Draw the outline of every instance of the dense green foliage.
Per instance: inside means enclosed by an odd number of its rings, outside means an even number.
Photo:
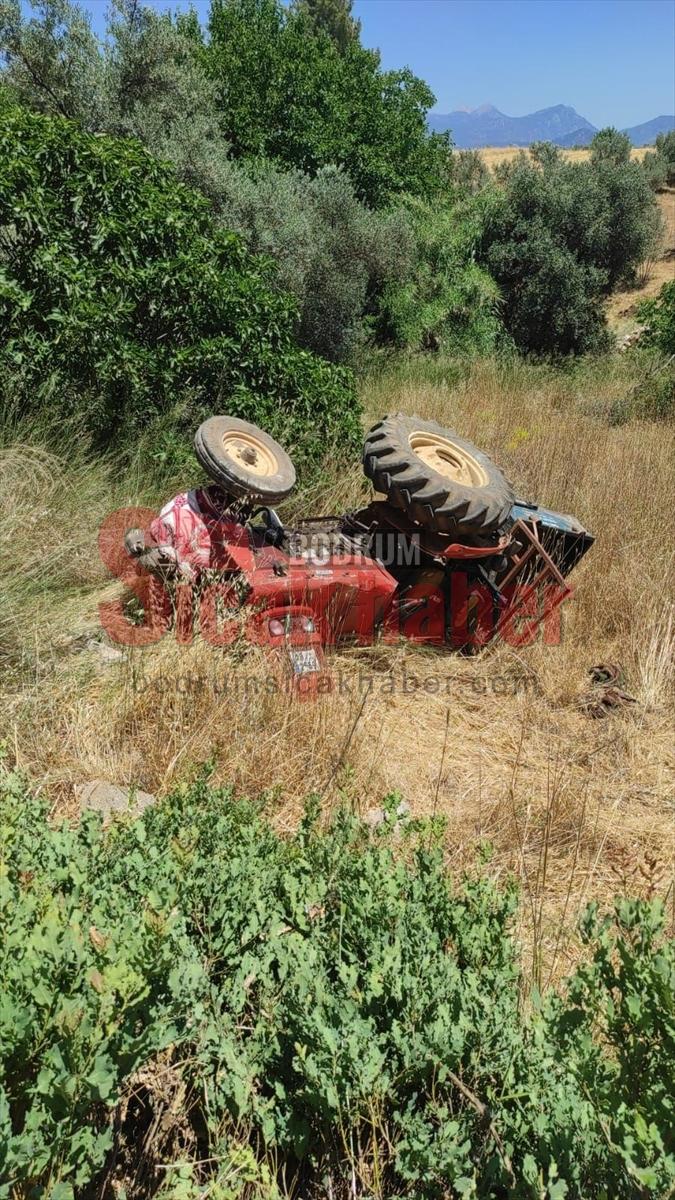
[[[266,262],[249,255],[237,237],[217,226],[204,198],[178,183],[172,171],[156,161],[136,143],[84,134],[68,121],[5,108],[0,127],[0,370],[4,385],[23,410],[53,410],[57,416],[75,415],[99,442],[143,431],[153,418],[170,414],[175,425],[191,432],[202,417],[222,409],[259,422],[303,454],[318,456],[331,445],[355,443],[359,432],[358,405],[350,376],[294,346],[295,306],[272,285]]]
[[[222,223],[241,234],[250,250],[276,260],[278,285],[296,298],[300,314],[295,333],[301,344],[337,362],[352,356],[366,338],[384,286],[412,273],[417,255],[414,233],[407,215],[402,209],[374,212],[360,202],[346,173],[331,167],[321,168],[313,177],[299,171],[282,171],[269,162],[247,171],[231,163],[220,197]]]
[[[591,162],[571,164],[553,145],[534,146],[530,158],[524,153],[500,171],[501,188],[484,190],[477,198],[483,212],[483,232],[478,257],[497,282],[503,294],[505,326],[520,348],[537,352],[571,353],[602,348],[606,341],[602,301],[607,292],[632,279],[636,268],[658,244],[659,215],[640,164],[627,161],[623,137],[610,130],[600,132],[593,141]]]
[[[88,131],[136,136],[155,156],[172,162],[183,181],[200,188],[216,205],[228,167],[228,147],[222,135],[214,88],[197,56],[202,43],[199,27],[191,16],[181,14],[173,21],[168,13],[158,13],[141,4],[120,0],[113,4],[105,42],[101,46],[91,31],[88,14],[69,0],[41,0],[35,6],[36,16],[25,16],[18,0],[0,0],[0,42],[6,61],[5,77],[18,99],[35,110],[71,118]]]
[[[106,42],[99,47],[84,13],[68,0],[39,0],[36,17],[23,16],[19,0],[2,0],[0,7],[0,46],[7,60],[7,77],[22,99],[46,111],[73,117],[89,129],[135,133],[157,154],[167,153],[192,181],[201,178],[209,194],[217,194],[219,172],[227,156],[256,162],[265,157],[287,167],[313,172],[324,165],[339,165],[350,175],[358,195],[372,206],[383,205],[402,191],[428,196],[441,188],[447,177],[448,142],[446,135],[429,135],[425,117],[435,98],[428,87],[408,70],[382,72],[378,53],[362,46],[348,6],[338,0],[310,0],[287,7],[278,0],[212,0],[206,40],[194,14],[162,15],[133,0],[116,0]],[[190,139],[196,151],[190,162]]]
[[[671,281],[663,285],[658,297],[642,302],[638,310],[638,317],[646,324],[647,329],[643,335],[644,341],[655,346],[665,354],[670,355],[675,355],[675,281]]]
[[[96,40],[92,33],[88,14],[67,0],[38,0],[34,14],[25,16],[19,0],[0,0],[0,50],[5,66],[4,77],[16,95],[33,108],[78,120],[86,127],[97,129],[104,120],[107,102],[101,71],[101,59]]]
[[[401,192],[428,196],[439,190],[446,175],[447,137],[427,133],[426,114],[435,99],[428,86],[407,70],[381,72],[378,52],[364,48],[356,37],[348,38],[343,48],[318,27],[303,4],[288,10],[279,0],[213,0],[209,21],[209,42],[203,53],[207,71],[216,84],[224,134],[235,157],[265,158],[310,172],[327,163],[339,165],[350,175],[358,195],[374,207],[384,204]]]
[[[399,347],[417,350],[440,350],[452,354],[489,353],[505,341],[499,311],[499,290],[490,275],[475,263],[475,251],[481,232],[476,205],[463,207],[437,206],[410,199],[406,209],[416,249],[412,269],[387,285],[381,298],[378,330],[381,340],[390,341]]]
[[[170,159],[183,180],[205,192],[224,226],[240,232],[250,250],[270,255],[279,265],[275,284],[295,297],[299,310],[295,334],[301,345],[339,362],[357,351],[369,336],[382,287],[391,279],[408,277],[414,269],[415,249],[409,222],[402,210],[376,212],[360,200],[347,170],[330,165],[313,172],[288,169],[281,163],[239,155],[223,134],[216,84],[206,73],[205,50],[199,26],[186,15],[172,19],[140,5],[120,3],[114,11],[104,46],[99,49],[83,14],[67,0],[44,0],[35,19],[23,17],[18,2],[7,5],[0,26],[8,62],[6,77],[22,100],[39,110],[69,115],[85,128],[138,137],[156,157]],[[340,45],[348,30],[354,56],[359,54],[357,29],[343,0],[298,5],[330,59],[340,59],[334,44],[325,46],[327,30],[332,29],[333,42]],[[278,11],[274,20],[286,22],[299,16]],[[398,139],[407,154],[410,138],[406,129]],[[414,181],[401,169],[405,186],[414,189]],[[360,135],[355,126],[348,135],[358,144]],[[298,161],[315,161],[309,149]],[[437,159],[446,168],[447,150]],[[346,157],[335,148],[336,162]],[[262,109],[256,119],[269,121]],[[228,21],[237,14],[228,7]],[[241,86],[252,87],[250,77]]]
[[[308,19],[311,26],[315,32],[328,35],[340,50],[345,50],[349,44],[358,39],[360,33],[361,23],[352,16],[353,0],[294,0],[294,7],[302,11]]]
[[[377,53],[362,46],[349,0],[212,0],[206,35],[194,14],[158,14],[135,0],[116,0],[105,41],[98,45],[85,16],[70,0],[40,0],[35,18],[23,14],[18,0],[0,0],[0,34],[7,83],[28,106],[70,116],[87,130],[137,136],[155,156],[172,161],[181,179],[202,190],[225,227],[238,230],[250,250],[267,252],[279,264],[276,286],[294,296],[299,312],[294,331],[301,345],[338,362],[353,358],[372,340],[410,350],[439,348],[476,354],[513,341],[521,350],[557,354],[601,349],[606,343],[603,296],[630,279],[656,245],[657,217],[650,185],[668,178],[669,135],[658,143],[653,165],[631,164],[629,140],[612,128],[595,136],[589,162],[572,167],[551,144],[542,144],[493,179],[477,152],[449,153],[446,140],[427,134],[426,115],[433,98],[425,84],[406,71],[382,71]]]
[[[614,127],[606,127],[597,132],[591,142],[590,150],[591,162],[596,165],[603,162],[608,162],[618,165],[624,164],[630,161],[632,143],[627,135],[619,131]]]
[[[163,1049],[171,1047],[171,1071],[191,1096],[179,1117],[195,1130],[187,1176],[195,1181],[231,1160],[242,1139],[275,1164],[280,1179],[299,1175],[307,1195],[313,1181],[350,1179],[352,1170],[377,1171],[379,1194],[424,1200],[447,1195],[626,1199],[663,1194],[675,1179],[673,1102],[675,957],[661,937],[662,915],[657,903],[620,902],[612,920],[589,910],[582,929],[589,956],[563,989],[524,1015],[519,1006],[516,950],[508,929],[516,895],[482,880],[450,883],[431,827],[409,825],[398,842],[344,814],[322,833],[313,808],[290,839],[279,839],[255,808],[201,783],[105,834],[91,813],[75,828],[49,828],[44,805],[31,798],[19,777],[3,772],[0,877],[4,996],[0,1016],[0,1117],[3,1190],[50,1182],[52,1197],[78,1194],[124,1148],[125,1136],[139,1153],[139,1107],[113,1140],[112,1112],[124,1083]],[[133,1085],[141,1105],[147,1070]],[[162,1128],[172,1119],[169,1099]]]
[[[654,152],[645,155],[642,165],[650,185],[657,191],[667,187],[675,186],[675,130],[657,135]]]

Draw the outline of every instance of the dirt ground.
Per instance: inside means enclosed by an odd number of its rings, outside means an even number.
[[[636,315],[636,309],[639,302],[657,295],[664,283],[672,281],[675,277],[675,189],[671,188],[660,193],[657,197],[663,220],[663,243],[660,255],[653,260],[644,264],[640,272],[637,287],[616,292],[609,299],[606,306],[607,318],[611,328],[620,336],[640,327]]]

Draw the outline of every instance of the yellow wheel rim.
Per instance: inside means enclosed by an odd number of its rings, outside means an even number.
[[[409,437],[410,448],[426,465],[437,473],[453,481],[469,487],[485,487],[488,482],[487,472],[471,453],[441,435],[420,430],[412,432]]]
[[[221,440],[223,453],[249,474],[260,477],[267,477],[277,474],[279,468],[276,456],[270,449],[254,436],[245,432],[230,431],[224,434]]]

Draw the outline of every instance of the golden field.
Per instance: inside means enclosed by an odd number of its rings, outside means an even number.
[[[4,449],[0,474],[0,638],[4,657],[1,687],[7,752],[52,800],[55,812],[74,813],[76,785],[96,777],[162,794],[212,757],[217,777],[248,793],[271,790],[280,829],[293,827],[308,792],[319,793],[326,811],[343,802],[364,813],[392,789],[400,792],[414,816],[436,814],[447,819],[447,857],[457,870],[472,869],[480,845],[490,842],[494,875],[514,872],[522,884],[521,935],[532,978],[543,984],[561,974],[578,951],[573,930],[585,902],[623,889],[672,898],[674,784],[673,683],[675,560],[667,532],[675,505],[675,430],[636,419],[617,425],[613,417],[634,385],[630,366],[616,356],[577,373],[519,364],[477,363],[459,380],[439,362],[413,362],[372,375],[362,386],[368,419],[396,409],[434,418],[472,438],[503,466],[524,496],[577,515],[598,539],[574,578],[576,594],[566,607],[561,645],[512,648],[500,644],[470,658],[408,644],[337,651],[331,658],[337,688],[316,702],[303,704],[252,690],[268,672],[265,660],[255,650],[218,651],[199,641],[185,648],[168,636],[155,648],[125,650],[119,661],[104,664],[95,649],[81,648],[87,636],[100,637],[97,603],[118,593],[97,556],[96,537],[101,521],[114,506],[165,499],[147,492],[141,475],[118,478],[114,465],[54,456],[34,442]],[[633,703],[595,720],[582,707],[592,665],[618,663]],[[295,499],[296,512],[336,511],[367,494],[356,464]]]
[[[514,146],[506,147],[488,147],[480,148],[479,152],[488,166],[492,168],[501,163],[511,161],[522,152],[527,152],[527,148]],[[587,160],[590,156],[590,151],[587,147],[578,149],[563,149],[562,153],[569,162],[579,162]],[[651,148],[647,147],[632,148],[631,157],[639,162]]]

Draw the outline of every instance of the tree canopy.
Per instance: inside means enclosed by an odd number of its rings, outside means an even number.
[[[402,192],[429,196],[443,184],[447,170],[448,138],[429,134],[425,117],[435,98],[429,87],[408,70],[382,71],[378,52],[364,48],[354,34],[340,46],[317,19],[321,6],[302,4],[288,10],[277,0],[213,0],[209,21],[209,41],[203,50],[207,72],[216,85],[223,132],[235,157],[269,158],[284,165],[312,172],[327,164],[342,166],[351,177],[359,196],[376,207]]]
[[[0,109],[0,375],[21,410],[52,411],[59,420],[69,415],[99,443],[139,434],[154,420],[170,415],[173,429],[191,432],[200,419],[220,409],[256,421],[286,439],[300,454],[320,456],[330,445],[355,443],[359,436],[358,406],[350,374],[330,366],[294,345],[295,306],[274,284],[269,262],[248,253],[240,239],[217,224],[204,197],[179,183],[172,169],[157,161],[135,141],[86,134],[64,118],[33,114],[4,104]]]

